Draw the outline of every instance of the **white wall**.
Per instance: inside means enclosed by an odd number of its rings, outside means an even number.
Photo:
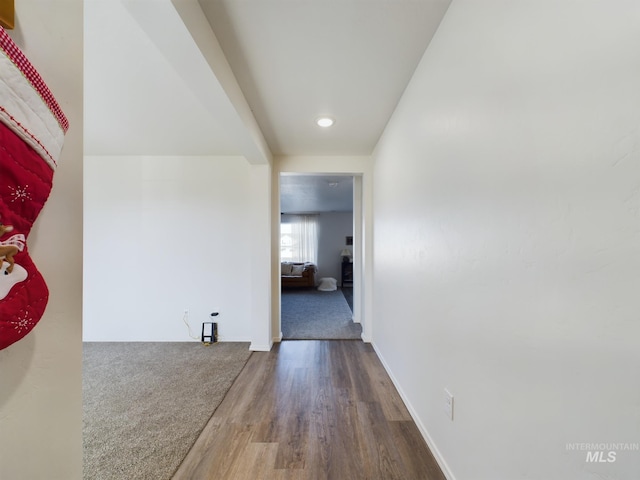
[[[567,443],[640,442],[640,294],[640,3],[624,1],[536,2],[521,0],[454,0],[375,151],[375,229],[374,344],[448,471],[449,478],[481,480],[536,480],[637,479],[640,471],[640,451],[618,451],[614,463],[587,463],[585,451],[567,450]],[[455,396],[455,419],[452,423],[443,412],[445,387]]]
[[[269,351],[274,343],[271,326],[272,294],[271,268],[272,262],[271,252],[274,247],[271,243],[272,233],[271,199],[272,195],[271,181],[272,171],[271,165],[250,165],[250,194],[251,201],[250,206],[251,214],[248,218],[250,222],[251,250],[251,267],[250,272],[252,289],[249,300],[251,305],[251,341],[250,349],[256,351]]]
[[[340,286],[341,278],[341,263],[342,259],[340,254],[343,249],[349,248],[353,254],[353,245],[349,246],[346,245],[346,236],[353,236],[353,214],[350,212],[324,212],[318,215],[318,271],[315,279],[326,277],[334,277]]]
[[[199,339],[202,322],[211,321],[210,312],[218,311],[219,334],[222,341],[251,341],[251,207],[252,203],[251,166],[241,157],[90,157],[85,158],[85,266],[84,341],[191,341],[183,319],[183,310],[188,309],[192,332]]]
[[[82,0],[58,2],[32,0],[27,2],[16,2],[16,29],[9,32],[42,76],[56,97],[70,121],[70,125],[58,169],[55,174],[53,190],[28,239],[30,254],[46,280],[50,293],[47,309],[37,326],[23,339],[0,352],[0,479],[56,479],[74,480],[82,478],[81,424],[82,418],[81,375],[82,229],[82,45]]]

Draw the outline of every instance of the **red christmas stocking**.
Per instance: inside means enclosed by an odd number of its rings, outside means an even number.
[[[30,257],[26,240],[33,224],[49,196],[53,175],[62,146],[68,123],[58,104],[38,73],[4,30],[0,27],[0,349],[4,349],[29,333],[43,315],[48,299],[48,291],[45,281]]]

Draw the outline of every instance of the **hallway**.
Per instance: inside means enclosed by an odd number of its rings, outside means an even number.
[[[444,477],[371,345],[356,341],[286,341],[274,346],[272,352],[254,352],[241,373],[175,475],[174,479],[329,479],[417,479],[440,480]]]

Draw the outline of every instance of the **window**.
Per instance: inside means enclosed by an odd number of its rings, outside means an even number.
[[[317,225],[316,216],[310,215],[283,215],[281,222],[281,261],[300,262],[311,262],[317,265]]]

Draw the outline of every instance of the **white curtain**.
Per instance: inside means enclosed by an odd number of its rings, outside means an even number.
[[[285,219],[283,215],[281,226],[281,257],[283,261],[302,262],[310,262],[317,264],[318,237],[317,234],[317,217],[314,215],[287,215]]]

